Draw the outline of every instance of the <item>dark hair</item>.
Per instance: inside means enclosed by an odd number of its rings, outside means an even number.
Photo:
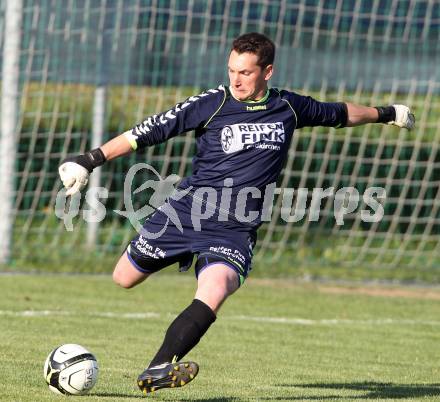
[[[275,45],[269,38],[262,34],[254,32],[244,34],[236,38],[233,42],[231,51],[234,50],[240,54],[247,52],[255,54],[258,56],[258,60],[257,64],[263,69],[269,65],[273,63],[275,55]]]

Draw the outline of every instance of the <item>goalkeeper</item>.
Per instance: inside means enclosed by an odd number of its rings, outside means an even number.
[[[248,33],[234,39],[228,61],[229,85],[216,88],[191,97],[162,114],[153,116],[94,150],[65,160],[58,169],[69,196],[83,189],[93,169],[113,159],[165,141],[188,131],[195,130],[197,152],[193,159],[193,174],[178,185],[180,190],[186,190],[186,195],[178,200],[171,198],[146,220],[143,227],[147,233],[158,233],[163,229],[162,235],[152,239],[142,232],[133,238],[114,268],[113,280],[124,288],[133,288],[154,273],[174,263],[179,263],[182,270],[189,269],[194,259],[198,290],[189,306],[178,315],[166,331],[163,343],[149,365],[138,377],[138,386],[145,393],[162,388],[180,387],[192,380],[198,374],[198,365],[191,361],[182,362],[182,358],[197,344],[215,320],[222,303],[240,287],[251,268],[252,250],[256,241],[256,232],[261,223],[264,190],[268,184],[276,182],[287,156],[290,143],[297,130],[306,126],[324,126],[340,128],[371,123],[391,124],[401,128],[413,129],[414,117],[407,106],[401,105],[370,107],[341,102],[335,103],[322,102],[293,92],[268,87],[268,83],[274,72],[273,66],[275,47],[271,40],[259,33]],[[193,202],[200,202],[207,208],[209,204],[197,198],[194,193],[204,186],[219,192],[226,187],[231,207],[228,211],[216,204],[211,215],[194,227]],[[170,221],[165,210],[171,206],[177,213],[181,227]],[[240,200],[240,190],[249,188],[244,208]],[[243,210],[241,220],[229,212]],[[258,218],[248,219],[252,214]]]

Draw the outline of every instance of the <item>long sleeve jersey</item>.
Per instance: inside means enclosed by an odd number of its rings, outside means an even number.
[[[256,102],[239,101],[232,96],[228,87],[220,86],[185,100],[164,113],[150,117],[125,134],[135,150],[166,141],[170,138],[192,130],[195,131],[197,151],[193,159],[193,174],[181,181],[180,188],[198,188],[208,186],[219,191],[227,184],[231,189],[233,198],[242,188],[255,188],[264,193],[267,184],[275,183],[285,162],[290,144],[295,130],[307,126],[344,127],[347,122],[347,108],[345,103],[334,103],[320,102],[310,97],[274,88],[269,89],[263,99]],[[251,198],[248,209],[261,210],[263,197]]]

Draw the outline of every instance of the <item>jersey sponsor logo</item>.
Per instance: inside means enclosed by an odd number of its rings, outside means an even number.
[[[222,147],[224,151],[224,152],[229,153],[229,151],[232,145],[234,138],[234,134],[230,126],[225,126],[222,131],[221,138]]]
[[[276,122],[274,123],[244,123],[225,126],[222,130],[221,135],[221,142],[222,148],[225,153],[231,153],[250,148],[255,148],[273,150],[281,150],[280,144],[285,142],[285,132],[283,122]]]

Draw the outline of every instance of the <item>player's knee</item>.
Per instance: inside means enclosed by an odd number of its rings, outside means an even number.
[[[123,288],[128,289],[134,287],[136,283],[130,280],[121,271],[117,269],[115,269],[112,276],[113,282],[117,285]]]

